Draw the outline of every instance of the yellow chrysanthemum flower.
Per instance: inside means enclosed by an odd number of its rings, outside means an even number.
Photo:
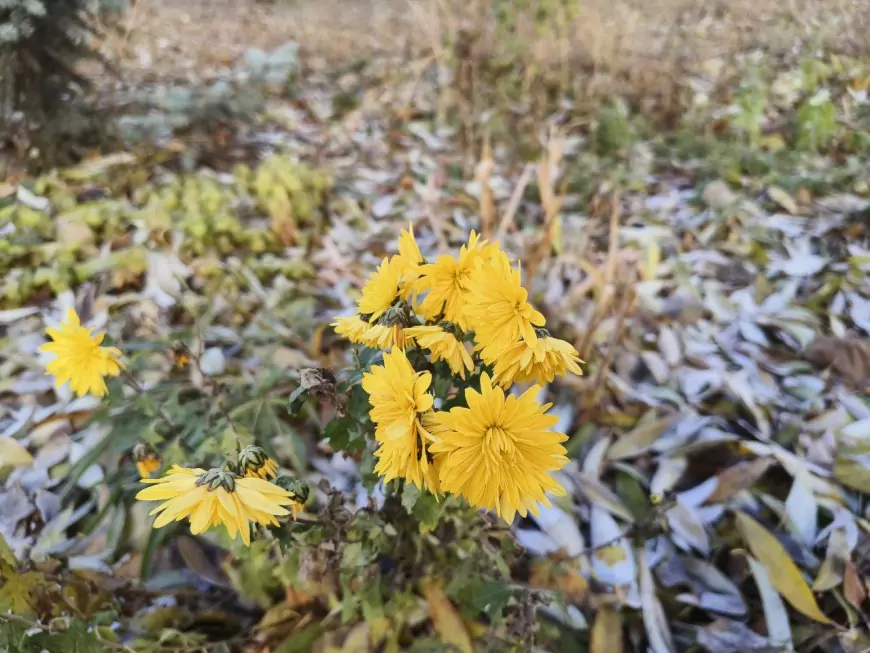
[[[387,351],[397,347],[401,348],[405,346],[405,329],[400,325],[387,326],[389,325],[375,324],[377,325],[370,325],[362,337],[362,343],[368,347],[374,349],[379,349]]]
[[[444,330],[439,326],[418,326],[405,329],[404,333],[406,338],[412,338],[422,348],[430,350],[432,361],[445,360],[452,372],[464,379],[466,372],[474,370],[474,363],[464,343],[459,340],[454,334]]]
[[[81,326],[79,318],[74,309],[68,309],[65,319],[58,328],[48,327],[45,332],[54,340],[39,347],[40,351],[56,354],[56,358],[47,364],[46,371],[55,377],[58,388],[69,380],[71,389],[80,397],[90,393],[96,396],[104,396],[107,391],[104,376],[118,376],[124,366],[119,360],[121,353],[116,347],[100,347],[104,337],[103,333],[91,335],[93,329]]]
[[[351,316],[339,317],[331,324],[336,333],[344,337],[352,343],[361,344],[365,344],[365,333],[373,326],[359,317],[358,313]]]
[[[469,325],[474,331],[478,349],[483,350],[484,360],[494,360],[508,347],[522,338],[533,346],[537,346],[537,337],[534,326],[543,327],[546,319],[527,302],[528,293],[522,285],[520,270],[512,268],[506,255],[500,251],[493,255],[490,261],[474,270],[468,282],[469,296],[465,311]]]
[[[429,437],[422,415],[432,409],[434,398],[428,391],[432,378],[429,372],[416,372],[401,349],[395,348],[392,352],[384,353],[384,366],[372,366],[371,371],[363,375],[362,387],[368,393],[371,406],[370,415],[376,426],[375,437],[381,447],[374,454],[379,460],[374,470],[388,482],[395,478],[402,478],[421,488],[425,487],[434,492],[438,492],[438,481],[436,471],[427,448]]]
[[[154,485],[140,491],[135,497],[140,500],[163,501],[150,514],[159,514],[154,523],[154,528],[160,528],[171,522],[189,518],[192,534],[199,534],[211,527],[223,524],[231,538],[235,539],[238,532],[246,545],[250,546],[250,521],[263,525],[279,525],[276,517],[291,514],[284,506],[292,506],[294,500],[287,490],[260,478],[239,477],[231,472],[218,469],[208,471],[196,468],[190,469],[173,466],[165,476],[157,479],[144,479],[140,482]]]
[[[362,290],[362,295],[358,307],[358,312],[362,315],[366,315],[370,321],[374,321],[387,311],[399,297],[399,286],[403,270],[401,262],[396,256],[391,259],[384,258],[377,270],[367,281]]]
[[[566,449],[560,444],[568,438],[564,434],[548,430],[558,422],[557,417],[545,414],[551,404],[539,405],[535,398],[541,388],[533,387],[521,396],[507,395],[499,386],[494,386],[486,373],[481,376],[481,393],[469,388],[465,393],[467,407],[456,407],[447,412],[436,412],[434,420],[439,426],[436,440],[430,447],[431,452],[442,457],[439,467],[441,490],[464,496],[473,507],[495,511],[510,524],[516,515],[538,514],[538,504],[551,505],[545,493],[564,494],[564,489],[550,474],[567,464]]]
[[[399,254],[394,258],[400,270],[401,287],[400,292],[403,299],[409,299],[414,291],[414,285],[420,275],[420,267],[423,263],[424,259],[415,240],[413,229],[413,225],[409,224],[408,230],[403,230],[398,240]]]
[[[416,309],[419,314],[429,319],[433,319],[443,313],[443,319],[456,324],[463,330],[468,329],[465,307],[469,292],[469,283],[472,273],[480,263],[489,259],[497,249],[497,245],[490,245],[472,230],[467,246],[463,245],[457,258],[449,255],[442,255],[434,263],[421,266],[419,270],[421,276],[414,285],[417,293],[428,292]]]
[[[534,382],[540,386],[553,381],[555,377],[571,372],[581,376],[579,353],[571,344],[563,340],[551,337],[545,332],[539,333],[536,344],[532,346],[524,340],[515,343],[507,348],[493,361],[487,361],[494,363],[493,376],[495,382],[506,388],[515,382],[522,383]]]

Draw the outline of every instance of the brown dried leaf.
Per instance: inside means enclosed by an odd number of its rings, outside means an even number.
[[[706,501],[710,503],[722,502],[741,491],[753,486],[775,462],[772,458],[758,458],[749,462],[745,461],[726,469],[717,476],[717,484],[716,488]]]
[[[864,387],[870,384],[870,339],[864,338],[838,338],[819,335],[815,338],[805,351],[804,355],[806,360],[819,367],[830,367],[836,372],[845,378],[848,382],[857,386]]]
[[[861,604],[867,599],[867,589],[865,583],[860,576],[855,565],[851,560],[847,560],[845,564],[844,575],[844,585],[843,589],[845,598],[856,608],[860,608]]]

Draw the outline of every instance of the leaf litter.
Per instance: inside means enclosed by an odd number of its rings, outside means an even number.
[[[556,128],[538,166],[518,163],[505,147],[488,149],[473,183],[452,170],[461,160],[453,135],[426,120],[412,121],[394,134],[386,127],[388,109],[362,97],[360,107],[338,116],[329,77],[315,71],[294,89],[292,102],[263,97],[263,122],[222,149],[212,142],[173,160],[110,155],[18,185],[0,209],[11,227],[0,232],[8,249],[0,298],[0,475],[0,539],[18,561],[67,560],[71,566],[135,579],[145,556],[155,557],[153,585],[192,572],[143,531],[114,524],[142,520],[112,494],[133,442],[160,437],[151,422],[104,430],[91,421],[97,407],[47,383],[34,355],[42,329],[73,303],[130,350],[153,339],[190,341],[201,353],[195,370],[142,354],[132,372],[147,389],[180,374],[204,390],[223,384],[262,384],[268,398],[235,408],[261,438],[294,442],[281,461],[317,484],[322,478],[345,491],[347,504],[367,506],[380,500],[362,487],[362,463],[337,457],[319,436],[326,417],[313,411],[305,423],[288,423],[269,398],[286,396],[310,363],[337,369],[350,355],[319,327],[351,307],[363,280],[410,221],[427,258],[464,239],[471,228],[500,235],[505,249],[525,261],[533,296],[559,336],[574,342],[588,366],[587,375],[544,390],[562,408],[574,466],[564,470],[569,496],[515,530],[531,557],[574,564],[585,591],[563,593],[554,579],[538,588],[565,608],[540,610],[570,629],[587,630],[593,651],[613,650],[641,637],[649,650],[666,653],[698,646],[711,651],[800,649],[799,633],[865,626],[870,563],[865,495],[870,494],[870,374],[867,204],[857,182],[802,204],[784,179],[760,188],[753,176],[709,181],[662,157],[652,171],[630,177],[618,192],[602,172],[593,186],[572,172],[606,164]],[[472,631],[438,578],[420,588],[433,631],[462,651],[472,649]],[[153,129],[168,138],[187,127],[172,116],[195,99],[167,88],[160,125],[128,121],[128,128]],[[269,81],[297,55],[290,50],[249,52],[247,66]],[[353,628],[344,643],[373,641],[374,616],[367,629]],[[220,543],[206,541],[203,556],[220,559]],[[416,101],[424,116],[433,91],[427,88]],[[189,427],[177,450],[197,439],[196,427]],[[266,379],[272,364],[284,367],[283,378]],[[538,193],[512,192],[528,185]]]

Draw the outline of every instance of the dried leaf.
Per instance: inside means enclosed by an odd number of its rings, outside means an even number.
[[[738,528],[744,540],[753,554],[764,567],[777,591],[799,612],[821,623],[827,624],[831,622],[821,611],[812,592],[795,564],[783,546],[768,530],[747,514],[737,511],[735,515]]]
[[[353,627],[345,639],[339,653],[368,653],[372,650],[370,640],[370,628],[368,623],[362,622]]]
[[[616,460],[633,457],[641,454],[648,450],[652,445],[673,423],[672,416],[660,419],[644,420],[630,432],[618,438],[606,452],[606,457],[611,460]]]
[[[793,648],[791,629],[786,609],[781,597],[772,583],[769,576],[763,566],[752,556],[747,554],[746,557],[761,597],[768,636],[772,644],[782,646],[789,650]]]
[[[845,564],[844,577],[844,585],[843,590],[845,598],[855,607],[860,609],[861,604],[865,601],[868,595],[865,583],[860,576],[855,565],[851,560],[847,560]]]
[[[796,201],[784,190],[775,186],[770,186],[767,191],[770,198],[787,211],[793,215],[799,213],[799,208]]]
[[[7,467],[18,467],[32,464],[33,458],[26,448],[17,441],[9,437],[0,437],[0,469]]]
[[[870,339],[850,337],[838,338],[819,335],[812,342],[805,351],[804,355],[806,360],[819,367],[830,367],[836,372],[844,377],[849,383],[862,388],[870,384]]]
[[[440,581],[433,579],[428,579],[421,582],[421,591],[429,606],[429,612],[435,629],[445,644],[453,644],[463,653],[473,653],[473,648],[470,636],[463,620],[444,592]]]
[[[758,458],[748,462],[744,461],[726,469],[716,476],[717,485],[715,489],[707,499],[708,503],[716,503],[724,501],[744,490],[751,488],[764,474],[775,461],[771,458]]]
[[[812,488],[812,481],[811,474],[805,469],[801,469],[795,477],[791,490],[785,503],[785,508],[795,534],[808,546],[812,546],[815,541],[817,533],[817,518],[818,508]]]
[[[676,651],[668,625],[668,621],[661,604],[657,597],[652,572],[647,562],[644,548],[638,547],[637,552],[639,571],[640,596],[643,621],[647,635],[649,650],[653,653],[672,653]]]
[[[718,619],[705,627],[699,628],[697,632],[697,643],[711,653],[746,653],[757,650],[761,653],[767,653],[770,649],[768,640],[754,632],[746,625],[736,621],[725,619]]]
[[[603,606],[598,610],[592,630],[589,653],[620,653],[623,649],[623,638],[620,614],[610,606]]]
[[[836,526],[830,533],[825,559],[822,564],[813,585],[813,589],[818,592],[831,590],[843,581],[846,563],[850,557],[851,553],[845,528]]]

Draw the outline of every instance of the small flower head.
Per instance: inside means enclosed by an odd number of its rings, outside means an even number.
[[[384,355],[384,366],[372,366],[371,371],[363,376],[362,387],[368,393],[371,406],[370,415],[376,426],[375,437],[380,446],[375,455],[378,459],[375,471],[388,482],[395,478],[403,478],[422,489],[424,485],[434,492],[439,488],[434,466],[427,450],[429,435],[423,422],[423,414],[432,409],[434,398],[428,391],[432,379],[429,372],[416,372],[402,350],[394,349]]]
[[[155,479],[143,479],[142,482],[152,486],[140,491],[135,497],[140,500],[163,502],[149,513],[158,515],[153,526],[159,528],[171,522],[189,518],[192,534],[199,534],[212,527],[223,524],[231,538],[235,539],[238,532],[246,545],[250,546],[250,521],[263,525],[279,525],[276,517],[291,514],[285,507],[292,505],[293,500],[288,491],[261,478],[240,477],[227,469],[190,469],[173,466],[165,476]]]
[[[119,359],[121,352],[113,347],[100,347],[105,334],[90,335],[93,329],[81,326],[79,318],[74,309],[68,309],[65,319],[58,328],[47,328],[46,332],[54,341],[43,345],[38,350],[57,356],[46,367],[46,371],[55,377],[58,388],[69,380],[71,389],[80,397],[90,393],[96,396],[104,396],[107,391],[104,377],[120,375],[123,366]]]
[[[464,343],[459,340],[455,335],[439,326],[419,326],[405,329],[405,336],[412,339],[422,348],[430,350],[432,361],[444,360],[448,364],[452,372],[464,379],[466,371],[471,372],[474,368],[474,363]]]
[[[246,477],[252,477],[265,479],[274,478],[277,473],[277,465],[274,460],[268,457],[263,449],[255,445],[249,445],[240,449],[237,455],[238,469],[241,474]]]
[[[564,494],[564,488],[549,474],[565,466],[568,461],[563,443],[567,439],[565,435],[549,430],[557,421],[557,417],[545,414],[551,404],[539,405],[535,398],[541,388],[535,386],[519,397],[505,394],[501,388],[493,385],[488,375],[484,373],[481,378],[481,392],[468,388],[465,393],[467,407],[454,407],[448,412],[436,412],[434,419],[439,425],[433,434],[432,452],[440,457],[439,474],[442,491],[463,495],[473,507],[495,511],[510,524],[517,513],[525,517],[529,511],[537,515],[538,503],[550,506],[546,493]]]
[[[485,241],[481,241],[479,235],[472,231],[467,245],[463,245],[458,256],[442,255],[433,263],[419,267],[420,277],[415,286],[415,290],[427,293],[417,308],[418,312],[429,320],[441,316],[444,320],[457,324],[464,330],[468,329],[465,308],[469,295],[469,284],[472,272],[483,262],[488,260],[497,249],[497,245],[490,245]]]
[[[140,478],[148,478],[161,467],[162,461],[156,452],[149,446],[143,443],[138,443],[134,449],[133,456],[136,466]]]
[[[555,377],[571,372],[578,375],[583,375],[578,352],[570,343],[551,337],[545,329],[536,330],[538,336],[536,344],[532,345],[525,340],[521,340],[511,345],[496,358],[486,361],[494,364],[493,375],[494,381],[505,388],[515,382],[522,383],[534,382],[540,386],[553,381]],[[482,353],[486,360],[486,349]]]
[[[469,325],[474,330],[478,348],[484,350],[483,357],[493,359],[499,356],[508,347],[522,338],[532,346],[537,346],[537,336],[534,326],[543,327],[546,319],[527,302],[528,293],[521,283],[521,271],[512,268],[506,255],[499,250],[488,263],[477,267],[472,274],[468,283],[470,298],[466,305],[466,314]]]
[[[400,260],[396,256],[392,259],[384,258],[377,270],[368,280],[364,286],[358,308],[359,314],[368,316],[369,321],[374,322],[384,313],[388,310],[399,297],[399,287],[403,270]]]

